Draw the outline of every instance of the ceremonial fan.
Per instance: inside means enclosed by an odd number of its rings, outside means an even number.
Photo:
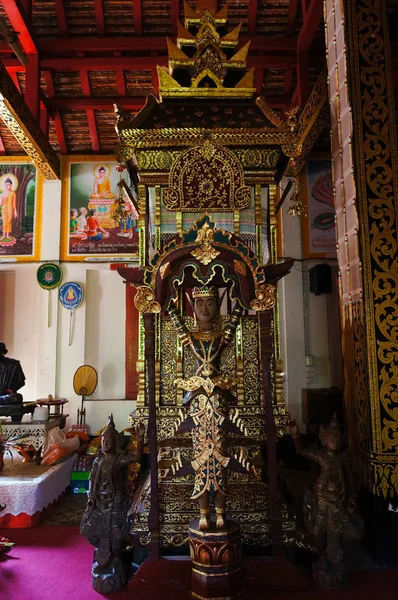
[[[97,371],[91,365],[82,365],[75,372],[73,380],[73,385],[75,393],[81,397],[81,408],[77,412],[77,421],[79,425],[85,424],[86,410],[84,407],[84,402],[87,396],[91,396],[95,391],[98,381]]]

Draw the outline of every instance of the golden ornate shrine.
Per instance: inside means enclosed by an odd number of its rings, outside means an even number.
[[[184,351],[168,316],[164,314],[165,298],[178,289],[180,307],[186,315],[181,288],[190,286],[194,280],[230,289],[232,279],[219,273],[226,255],[238,281],[253,280],[252,296],[237,331],[235,346],[229,347],[223,358],[223,369],[236,374],[241,381],[235,390],[240,422],[248,433],[248,439],[233,438],[231,452],[242,450],[261,470],[262,450],[266,437],[270,439],[271,423],[266,436],[265,418],[268,395],[276,433],[282,434],[289,419],[284,405],[282,379],[283,366],[279,346],[279,321],[277,303],[269,302],[267,288],[287,272],[292,264],[276,265],[275,173],[282,151],[292,157],[300,154],[293,112],[286,121],[276,114],[262,99],[256,103],[252,71],[245,72],[248,45],[236,51],[240,27],[222,36],[218,32],[227,22],[227,6],[217,12],[215,1],[201,1],[194,12],[185,2],[185,23],[179,24],[177,46],[168,40],[169,69],[158,68],[161,100],[150,95],[145,106],[135,118],[117,107],[118,159],[126,164],[138,198],[140,243],[139,257],[141,269],[119,268],[119,273],[136,288],[135,305],[140,313],[138,361],[139,387],[134,421],[156,422],[156,442],[151,441],[151,475],[143,488],[134,531],[144,537],[150,530],[150,541],[165,548],[186,543],[188,524],[195,515],[196,503],[190,500],[193,476],[165,477],[177,449],[185,460],[189,460],[191,445],[189,435],[174,436],[182,415],[182,393],[176,388],[175,379],[192,375],[193,357],[189,350]],[[295,529],[285,509],[280,520],[276,487],[272,491],[271,506],[267,483],[257,480],[250,474],[233,473],[229,482],[233,494],[226,511],[241,522],[242,538],[245,544],[266,546],[281,536],[287,541]],[[276,467],[274,451],[268,445],[268,477],[271,463]],[[154,381],[147,370],[153,353]],[[264,368],[268,383],[265,390],[261,374]],[[154,480],[154,471],[158,471],[157,457],[160,461],[159,479]],[[262,310],[268,315],[266,323],[258,317]],[[154,407],[151,415],[151,388],[153,384]],[[187,245],[192,246],[188,260]],[[191,317],[184,318],[189,327]]]

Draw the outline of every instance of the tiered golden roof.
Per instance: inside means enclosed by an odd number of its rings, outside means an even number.
[[[217,0],[198,0],[196,10],[192,9],[187,2],[184,2],[185,19],[184,24],[178,23],[177,38],[177,45],[168,39],[169,68],[157,66],[160,87],[159,91],[163,97],[199,97],[204,96],[208,98],[252,98],[255,93],[254,80],[254,69],[244,72],[240,80],[225,84],[225,80],[231,71],[245,71],[250,42],[233,53],[233,49],[238,45],[241,24],[221,38],[217,28],[226,24],[228,12],[227,4],[218,11],[217,6]],[[196,51],[192,54],[189,47],[195,47]],[[197,30],[195,35],[191,32],[190,27]],[[190,86],[185,85],[189,77],[191,81]]]

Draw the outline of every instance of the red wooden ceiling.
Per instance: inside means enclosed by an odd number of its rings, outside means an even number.
[[[53,147],[62,153],[111,153],[117,142],[114,126],[113,102],[135,112],[142,107],[147,93],[158,88],[156,65],[167,65],[166,36],[175,38],[177,17],[183,22],[183,2],[178,0],[0,0],[0,15],[19,36],[20,44],[30,60],[26,70],[5,42],[0,42],[0,57],[31,110],[37,116]],[[265,96],[268,103],[275,108],[286,108],[295,103],[304,103],[325,62],[322,20],[322,0],[229,0],[228,28],[232,28],[241,22],[241,45],[251,38],[248,66],[255,66],[257,91]],[[24,153],[4,124],[0,122],[0,154]],[[195,7],[197,0],[189,0],[190,6]]]

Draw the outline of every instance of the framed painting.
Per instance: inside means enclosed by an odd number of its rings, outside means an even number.
[[[117,163],[112,156],[77,156],[64,158],[62,170],[61,260],[68,261],[129,261],[137,259],[138,253],[137,213],[125,190],[118,187],[120,175],[116,170]]]
[[[36,261],[40,259],[41,221],[42,211],[43,177],[28,157],[0,157],[0,262],[23,262]]]
[[[303,254],[305,258],[336,258],[336,242],[335,219],[331,158],[327,154],[314,157],[310,157],[300,176],[301,189],[307,212],[303,218]]]

